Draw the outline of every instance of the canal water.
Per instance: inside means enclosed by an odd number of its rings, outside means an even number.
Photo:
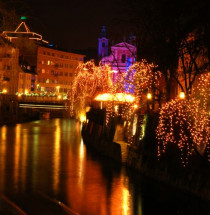
[[[58,214],[111,215],[135,214],[142,215],[155,214],[168,215],[181,214],[185,215],[200,214],[210,214],[210,208],[209,203],[188,193],[181,192],[161,183],[130,171],[109,159],[86,147],[81,137],[80,132],[81,127],[79,123],[71,119],[50,119],[0,127],[0,214],[6,215],[21,214],[39,215]]]

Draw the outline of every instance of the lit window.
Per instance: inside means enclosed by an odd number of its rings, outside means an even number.
[[[45,73],[45,69],[42,69],[41,72],[44,73]]]
[[[50,60],[48,60],[47,63],[47,65],[50,65]]]
[[[46,83],[49,83],[49,79],[48,80],[47,78]]]

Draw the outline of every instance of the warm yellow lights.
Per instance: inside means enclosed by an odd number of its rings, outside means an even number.
[[[61,99],[61,95],[58,95],[57,99],[58,98],[59,101]]]
[[[134,109],[137,109],[138,107],[137,103],[136,105],[135,103],[133,106]]]
[[[133,95],[125,93],[117,93],[113,94],[109,93],[103,93],[105,94],[100,94],[95,97],[94,100],[99,101],[112,101],[123,102],[127,102],[131,103],[135,101],[135,97]]]
[[[152,94],[151,93],[147,93],[147,99],[150,100],[152,99]]]
[[[7,93],[7,89],[3,89],[3,91],[2,91],[5,95]]]
[[[79,118],[80,122],[85,122],[86,120],[86,116],[84,114],[80,114]]]
[[[185,93],[184,92],[180,92],[179,97],[180,99],[184,99],[185,97]]]
[[[210,73],[206,73],[200,77],[198,83],[194,87],[193,93],[189,95],[188,99],[180,99],[178,98],[170,101],[163,105],[160,111],[159,123],[156,131],[158,142],[158,157],[165,153],[167,148],[168,143],[176,144],[180,151],[180,158],[184,167],[189,163],[189,157],[193,155],[193,151],[196,149],[198,153],[205,157],[206,153],[206,159],[210,162],[210,154],[209,131],[209,119],[208,110],[209,112],[208,104],[209,100],[210,77]],[[184,94],[180,97],[184,98]]]
[[[26,88],[25,92],[26,96],[28,94],[28,90]]]

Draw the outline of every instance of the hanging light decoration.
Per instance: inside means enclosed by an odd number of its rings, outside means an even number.
[[[202,75],[189,98],[185,100],[181,99],[174,99],[167,103],[161,108],[160,112],[159,123],[156,131],[158,142],[158,157],[160,157],[164,152],[165,154],[168,143],[172,143],[177,145],[180,151],[180,159],[184,167],[188,164],[189,158],[193,153],[196,149],[202,156],[206,150],[208,158],[206,158],[210,161],[210,150],[209,142],[210,136],[209,125],[210,119],[208,109],[210,102],[209,92],[210,88],[210,73],[205,73],[207,74]]]

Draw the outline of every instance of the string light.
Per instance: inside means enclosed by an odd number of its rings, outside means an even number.
[[[73,83],[72,88],[68,93],[68,97],[70,100],[70,113],[72,117],[75,114],[78,119],[80,115],[85,115],[86,111],[85,111],[87,106],[88,106],[96,92],[103,92],[108,90],[112,84],[111,79],[111,71],[110,67],[108,65],[96,67],[93,61],[87,61],[89,62],[79,64],[75,72],[75,75]]]
[[[158,157],[160,157],[164,152],[165,154],[168,143],[172,143],[177,145],[180,151],[180,159],[183,166],[187,165],[189,161],[189,157],[192,155],[194,150],[197,150],[202,156],[206,150],[208,158],[207,158],[210,162],[209,137],[210,139],[209,124],[209,116],[208,109],[210,102],[209,94],[210,86],[210,73],[206,73],[200,77],[197,85],[195,85],[193,92],[187,100],[179,99],[174,99],[167,103],[161,108],[160,112],[159,123],[156,131],[158,142]]]

